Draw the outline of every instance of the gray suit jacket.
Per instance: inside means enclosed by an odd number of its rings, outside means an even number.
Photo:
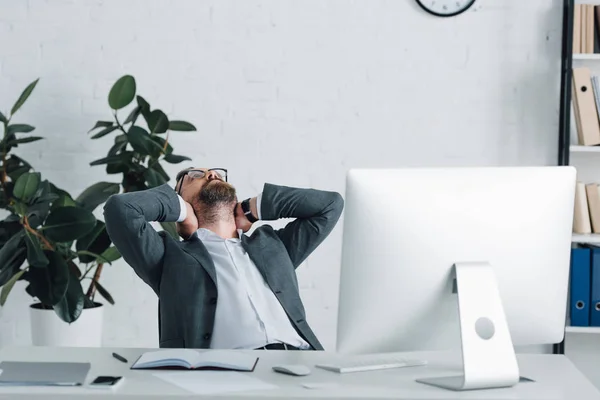
[[[177,241],[164,232],[156,232],[148,221],[176,221],[180,213],[179,201],[173,189],[166,184],[149,190],[112,195],[103,207],[108,234],[124,259],[147,284],[152,288],[159,298],[159,344],[161,348],[175,347],[206,348],[210,347],[218,295],[214,263],[202,242],[195,236],[185,241]],[[322,346],[306,321],[305,311],[300,297],[295,269],[306,259],[329,234],[336,224],[343,210],[343,200],[339,193],[264,184],[261,204],[261,215],[263,220],[276,220],[282,218],[296,218],[283,228],[276,230],[269,225],[260,226],[250,235],[242,235],[243,246],[282,305],[297,332],[316,350],[323,350]]]

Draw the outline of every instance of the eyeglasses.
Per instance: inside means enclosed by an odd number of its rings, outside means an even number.
[[[190,169],[184,170],[178,173],[176,177],[176,181],[177,183],[181,182],[177,191],[178,194],[180,194],[183,182],[182,178],[186,175],[190,176],[193,179],[201,179],[205,177],[208,172],[215,172],[219,175],[220,179],[221,179],[227,182],[227,169],[221,168],[212,168],[207,170],[195,169]]]

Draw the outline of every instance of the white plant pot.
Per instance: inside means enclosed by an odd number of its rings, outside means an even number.
[[[32,345],[37,346],[68,347],[102,347],[103,312],[104,306],[98,302],[96,307],[83,310],[79,318],[74,322],[69,324],[60,319],[53,309],[41,309],[35,304],[30,306]]]

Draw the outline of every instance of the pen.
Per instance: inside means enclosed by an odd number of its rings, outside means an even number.
[[[118,354],[113,352],[112,355],[112,356],[120,361],[125,362],[123,363],[127,363],[129,361],[122,356]]]

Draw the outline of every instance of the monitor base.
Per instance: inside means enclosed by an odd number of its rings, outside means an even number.
[[[509,387],[516,385],[519,381],[519,369],[495,276],[492,266],[486,262],[463,262],[454,264],[453,268],[456,279],[456,291],[458,295],[458,301],[461,335],[461,342],[464,374],[459,376],[428,378],[417,379],[417,382],[458,391],[467,390]]]

